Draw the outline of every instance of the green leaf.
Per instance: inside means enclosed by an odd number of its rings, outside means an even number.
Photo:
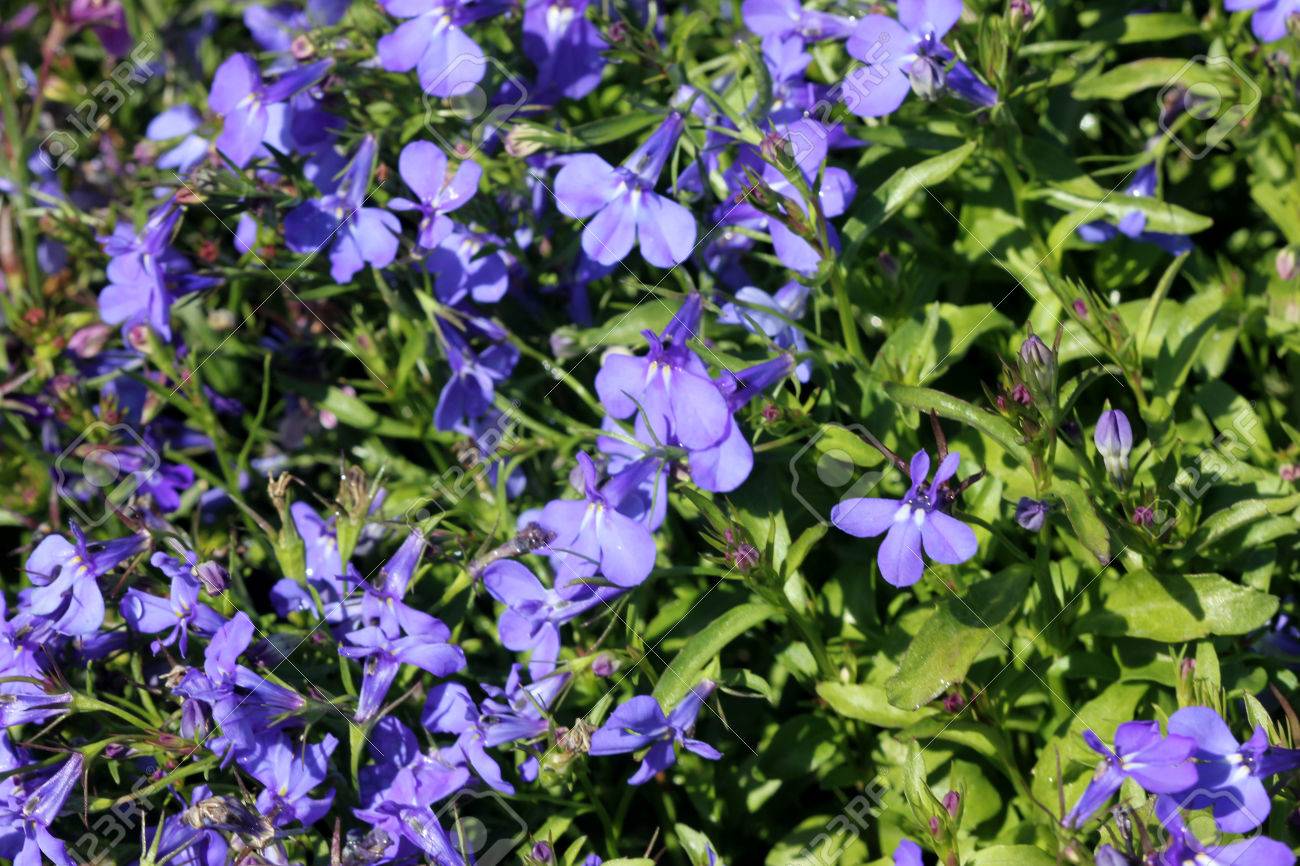
[[[1057,859],[1037,847],[1026,845],[998,845],[976,852],[966,866],[1057,866]]]
[[[899,665],[898,671],[886,684],[886,693],[891,704],[905,710],[913,710],[923,706],[955,684],[961,682],[986,643],[995,634],[992,630],[1008,621],[1024,601],[1030,577],[1028,568],[1016,566],[999,573],[973,586],[964,597],[949,596],[942,601],[912,640]]]
[[[926,708],[915,711],[902,710],[890,704],[884,688],[875,684],[855,684],[831,682],[818,683],[816,689],[818,696],[827,702],[832,710],[844,717],[866,722],[876,727],[891,728],[908,727],[932,714],[933,710]]]
[[[693,866],[710,866],[710,849],[716,855],[717,849],[706,835],[685,824],[679,823],[675,825],[675,831]]]
[[[1284,514],[1300,507],[1300,493],[1285,497],[1243,500],[1216,512],[1203,521],[1189,543],[1190,548],[1199,553],[1229,533],[1260,520],[1268,516]]]
[[[368,431],[380,435],[401,438],[420,438],[422,434],[417,426],[380,415],[359,398],[349,394],[336,387],[330,387],[320,405],[320,409],[332,412],[340,422],[348,426]]]
[[[1071,92],[1076,99],[1122,100],[1145,89],[1176,84],[1185,86],[1203,83],[1217,87],[1225,100],[1233,89],[1231,78],[1203,64],[1183,58],[1145,58],[1115,67],[1097,76],[1084,79],[1074,85]]]
[[[1060,496],[1067,516],[1079,540],[1103,565],[1109,564],[1111,556],[1111,546],[1108,532],[1104,523],[1098,515],[1089,496],[1082,486],[1075,482],[1058,478],[1053,484],[1053,491]]]
[[[902,405],[924,412],[934,410],[942,417],[969,425],[993,439],[1011,456],[1024,466],[1031,464],[1029,452],[1019,440],[1019,435],[1013,427],[1001,417],[980,409],[972,404],[939,391],[927,388],[886,383],[884,387],[888,395]]]
[[[914,195],[945,180],[953,174],[978,147],[978,142],[970,141],[958,148],[897,171],[856,206],[852,215],[844,224],[843,235],[851,240],[842,257],[843,261],[855,261],[859,248],[871,234],[899,211]]]
[[[1080,34],[1079,39],[1083,42],[1106,42],[1120,44],[1130,44],[1173,39],[1199,32],[1200,26],[1195,18],[1187,14],[1154,12],[1146,14],[1132,14],[1119,18],[1114,18],[1092,27]]]
[[[1193,234],[1210,228],[1214,223],[1211,218],[1198,214],[1180,206],[1148,197],[1129,196],[1114,192],[1099,198],[1091,198],[1059,188],[1052,188],[1045,191],[1036,191],[1032,197],[1041,197],[1054,206],[1066,210],[1079,213],[1078,223],[1093,220],[1107,218],[1117,222],[1133,211],[1140,211],[1146,218],[1146,230],[1179,234]]]
[[[1090,613],[1079,619],[1078,628],[1083,633],[1141,638],[1171,643],[1194,640],[1214,635],[1240,635],[1263,626],[1276,612],[1279,600],[1274,596],[1234,583],[1216,574],[1175,574],[1157,577],[1144,569],[1112,580],[1105,589],[1104,608]]]
[[[841,750],[835,729],[825,717],[812,715],[801,715],[788,720],[774,733],[772,741],[774,747],[763,751],[760,765],[764,773],[771,778],[786,780],[810,775],[829,761]]]
[[[721,653],[728,643],[751,628],[779,614],[779,610],[769,605],[756,603],[741,605],[730,609],[688,640],[669,665],[660,678],[652,696],[668,711],[697,684],[700,671]]]

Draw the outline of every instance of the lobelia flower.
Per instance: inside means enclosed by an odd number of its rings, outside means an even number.
[[[182,560],[157,551],[151,558],[150,563],[160,569],[171,579],[170,597],[166,599],[132,588],[127,591],[120,604],[120,610],[129,627],[137,632],[152,634],[168,631],[167,637],[151,642],[151,648],[155,656],[165,646],[176,644],[182,657],[187,653],[189,631],[193,629],[201,635],[212,635],[226,622],[225,618],[198,600],[201,585],[198,556],[187,549]]]
[[[373,135],[367,135],[363,139],[346,171],[335,183],[322,179],[318,185],[324,195],[300,205],[286,215],[284,222],[285,243],[294,252],[311,254],[332,241],[330,254],[332,279],[340,283],[348,282],[367,263],[376,268],[385,268],[395,259],[401,227],[395,215],[382,208],[366,207],[368,185],[373,171],[376,153],[376,142]]]
[[[644,259],[656,267],[667,268],[677,265],[691,253],[696,239],[696,223],[689,210],[676,202],[654,192],[660,174],[685,125],[681,114],[672,113],[660,127],[616,169],[596,154],[584,153],[571,156],[555,177],[555,194],[560,211],[567,216],[587,221],[582,234],[582,249],[596,262],[609,265],[622,261],[638,242]]]
[[[743,287],[735,293],[736,302],[729,302],[723,305],[717,320],[718,324],[740,324],[754,333],[762,333],[779,347],[789,349],[796,353],[808,352],[807,341],[801,329],[794,323],[803,318],[810,289],[794,280],[785,284],[773,295],[752,286]],[[801,383],[809,382],[812,366],[810,361],[804,359],[796,367],[796,376]]]
[[[519,358],[519,349],[508,343],[497,343],[477,355],[467,346],[459,346],[449,339],[445,347],[452,374],[441,390],[434,414],[435,429],[446,431],[460,430],[471,425],[491,409],[496,383],[506,380]]]
[[[54,773],[29,795],[21,800],[0,800],[0,854],[18,866],[40,866],[45,857],[58,866],[75,866],[76,862],[69,854],[65,843],[52,835],[48,827],[58,816],[71,792],[81,780],[84,759],[80,753],[74,752]]]
[[[923,851],[918,844],[908,839],[901,839],[894,851],[892,857],[894,866],[924,866],[922,857]]]
[[[576,458],[582,474],[584,498],[574,500],[553,500],[545,506],[537,522],[555,536],[547,547],[556,555],[557,585],[563,589],[579,578],[587,577],[598,571],[611,583],[620,587],[633,587],[643,582],[653,568],[656,552],[654,540],[649,529],[643,524],[617,511],[621,496],[614,495],[617,477],[602,487],[597,486],[597,471],[589,456],[580,452]]]
[[[161,169],[171,169],[182,175],[188,174],[207,157],[209,147],[208,140],[196,133],[203,121],[198,111],[189,105],[178,105],[162,112],[152,119],[146,129],[146,138],[158,142],[175,142],[170,149],[159,155],[154,164]]]
[[[131,52],[132,44],[124,7],[119,0],[72,0],[67,9],[67,21],[74,27],[90,27],[100,41],[107,53],[116,57],[122,57]]]
[[[1049,509],[1047,502],[1026,497],[1021,497],[1016,506],[1015,517],[1018,524],[1024,529],[1031,532],[1037,532],[1044,526]]]
[[[362,581],[361,575],[351,563],[344,567],[338,545],[335,516],[323,520],[306,502],[296,502],[289,506],[294,526],[304,545],[306,582],[316,593],[325,609],[317,610],[316,602],[308,588],[291,578],[282,578],[271,589],[271,601],[277,613],[283,617],[296,610],[308,611],[334,625],[346,624],[360,600],[355,598],[355,586]]]
[[[293,5],[280,3],[274,6],[251,5],[244,9],[243,21],[256,43],[265,51],[291,56],[294,39],[315,28],[332,26],[340,21],[350,4],[350,0],[307,0],[305,10]]]
[[[634,697],[617,707],[604,724],[592,734],[589,754],[599,756],[629,753],[649,747],[643,756],[639,768],[627,782],[632,785],[639,785],[674,765],[677,759],[674,744],[680,744],[684,748],[708,760],[718,760],[723,756],[715,748],[690,736],[700,709],[716,686],[710,680],[697,684],[667,717],[654,697],[647,695]]]
[[[753,32],[761,37],[786,37],[795,36],[813,41],[844,38],[853,32],[854,24],[850,19],[824,12],[804,9],[798,0],[745,0],[742,6],[742,15],[745,25]]]
[[[1194,752],[1196,776],[1195,784],[1172,797],[1184,809],[1212,808],[1218,829],[1231,833],[1245,833],[1261,825],[1271,810],[1271,798],[1262,780],[1271,775],[1300,767],[1300,751],[1271,746],[1263,726],[1257,726],[1249,740],[1240,744],[1216,711],[1207,707],[1195,706],[1182,708],[1171,715],[1168,725],[1169,732],[1191,738],[1197,744]]]
[[[910,90],[925,100],[935,100],[946,90],[979,106],[988,107],[997,104],[997,94],[977,77],[941,40],[960,18],[963,6],[961,0],[898,0],[898,22],[883,15],[868,15],[860,21],[846,45],[849,54],[866,65],[850,74],[843,83],[843,97],[849,110],[862,117],[879,117],[893,113],[902,103]]]
[[[1118,851],[1112,846],[1108,844],[1103,844],[1097,850],[1095,856],[1095,866],[1132,866],[1129,859]]]
[[[611,354],[606,357],[594,383],[602,404],[612,417],[621,419],[642,413],[655,438],[662,442],[674,436],[685,448],[706,448],[719,442],[726,433],[731,414],[726,401],[699,358],[685,343],[693,335],[691,324],[699,321],[700,297],[692,293],[659,336],[649,331],[642,332],[651,348],[645,356]]]
[[[1173,798],[1161,796],[1156,799],[1156,813],[1169,838],[1169,847],[1159,853],[1157,863],[1161,866],[1235,866],[1295,866],[1296,857],[1287,845],[1267,837],[1257,836],[1223,845],[1202,843],[1187,826],[1179,812],[1177,803]]]
[[[429,95],[442,98],[464,95],[483,78],[488,63],[479,45],[464,32],[464,25],[503,12],[510,5],[502,0],[380,0],[381,8],[395,17],[408,19],[393,32],[380,38],[377,44],[378,56],[383,69],[393,72],[406,72],[416,68],[421,88]]]
[[[969,560],[979,549],[973,529],[944,512],[949,504],[945,483],[955,475],[960,461],[959,453],[950,452],[941,463],[929,488],[922,487],[931,467],[927,452],[919,451],[912,457],[909,469],[912,485],[901,500],[877,498],[853,498],[844,500],[832,509],[831,520],[837,528],[857,537],[871,537],[887,533],[879,549],[877,560],[883,578],[894,586],[903,587],[916,583],[923,574],[922,548],[931,559],[944,564],[958,564]]]
[[[339,654],[347,658],[366,659],[364,674],[354,718],[359,722],[369,721],[381,709],[383,701],[402,664],[409,664],[440,677],[446,677],[464,668],[466,663],[464,655],[460,648],[447,642],[451,631],[439,621],[430,617],[432,624],[425,625],[421,631],[411,633],[380,626],[367,626],[345,635],[346,645],[339,646]]]
[[[334,794],[332,790],[324,797],[312,798],[308,794],[323,782],[330,771],[329,758],[339,742],[332,734],[326,734],[321,742],[296,748],[282,733],[266,741],[260,741],[255,752],[241,759],[240,764],[251,775],[265,786],[257,799],[258,810],[263,815],[274,815],[275,826],[282,826],[297,821],[308,827],[325,816],[333,802]]]
[[[1116,730],[1113,750],[1090,730],[1084,730],[1083,737],[1088,746],[1104,758],[1083,794],[1063,820],[1065,827],[1079,827],[1119,790],[1125,778],[1131,778],[1149,793],[1172,794],[1195,785],[1198,771],[1190,759],[1196,748],[1196,741],[1190,737],[1174,734],[1164,737],[1157,722],[1132,721],[1121,724]]]
[[[1288,32],[1288,21],[1294,15],[1300,13],[1300,0],[1225,0],[1225,9],[1230,12],[1254,10],[1251,20],[1252,33],[1262,42],[1273,42],[1284,38]]]
[[[513,665],[504,690],[483,684],[490,697],[480,706],[475,704],[464,686],[454,683],[443,683],[431,689],[421,716],[422,723],[433,732],[458,734],[455,749],[482,780],[495,790],[509,795],[515,792],[514,786],[504,780],[499,765],[487,752],[487,748],[514,742],[534,740],[548,732],[548,722],[542,712],[552,701],[567,680],[566,676],[551,677],[524,687],[519,679],[519,665]],[[530,757],[519,769],[526,782],[535,780],[540,766],[535,757]]]
[[[404,147],[399,157],[399,174],[419,200],[413,201],[403,198],[392,198],[388,204],[389,209],[396,211],[416,211],[421,215],[417,243],[422,249],[431,250],[452,232],[454,223],[444,215],[462,206],[474,196],[481,176],[481,167],[469,160],[460,162],[453,174],[447,174],[447,156],[437,145],[426,141],[415,141]]]
[[[119,222],[111,234],[97,238],[110,259],[106,271],[109,283],[99,295],[99,315],[107,324],[121,324],[124,335],[139,324],[146,324],[164,341],[171,342],[170,309],[178,296],[218,285],[219,279],[194,275],[190,261],[171,247],[171,239],[182,212],[172,199],[151,213],[138,235],[130,224]]]
[[[1123,236],[1136,241],[1153,244],[1171,255],[1181,255],[1194,249],[1189,236],[1146,230],[1146,215],[1139,209],[1130,210],[1115,226],[1103,221],[1094,221],[1078,226],[1077,233],[1082,239],[1091,243],[1102,243]],[[1147,198],[1154,197],[1157,190],[1157,173],[1156,164],[1152,162],[1137,170],[1132,181],[1125,191],[1128,196]]]
[[[209,107],[225,121],[216,146],[237,167],[244,167],[262,144],[269,122],[269,106],[280,103],[319,82],[332,66],[332,60],[326,60],[290,70],[269,85],[264,83],[256,61],[246,53],[236,53],[223,62],[215,73],[209,95]]]
[[[30,614],[48,620],[57,632],[68,635],[87,635],[96,632],[103,623],[105,606],[98,578],[138,551],[145,541],[143,536],[136,535],[100,543],[90,543],[76,522],[70,522],[73,543],[58,535],[46,536],[29,556],[24,567],[34,588],[24,591],[24,608]]]
[[[488,233],[457,229],[447,235],[426,257],[422,267],[434,277],[434,288],[439,300],[450,306],[466,307],[469,299],[479,303],[494,303],[504,296],[509,286],[510,260],[501,249],[504,244],[501,239]],[[487,249],[490,245],[497,249]]]
[[[1129,468],[1129,458],[1133,445],[1133,435],[1131,426],[1124,412],[1120,410],[1105,410],[1099,418],[1094,433],[1094,443],[1107,471],[1113,482],[1122,487],[1126,484]]]
[[[518,561],[503,559],[490,564],[482,573],[484,586],[493,597],[506,606],[498,621],[498,634],[503,646],[513,652],[532,651],[528,672],[533,680],[539,680],[554,672],[560,648],[560,625],[615,597],[621,590],[608,587],[592,587],[576,598],[566,598],[556,590],[544,588],[532,571]]]
[[[606,63],[603,54],[607,46],[596,25],[585,16],[591,0],[525,0],[523,16],[523,52],[537,66],[536,89],[530,98],[531,103],[556,100],[560,96],[580,100],[597,86]]]

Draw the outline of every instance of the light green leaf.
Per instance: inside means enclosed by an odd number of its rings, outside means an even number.
[[[992,630],[1007,622],[1024,600],[1030,576],[1028,568],[1016,566],[999,573],[975,585],[961,598],[951,595],[942,601],[911,642],[899,665],[899,670],[885,685],[890,704],[905,710],[913,710],[923,706],[955,684],[963,681],[967,672],[985,645],[995,634]]]
[[[1232,582],[1216,574],[1174,574],[1158,577],[1147,571],[1137,571],[1110,581],[1106,587],[1104,608],[1085,615],[1078,623],[1079,632],[1139,638],[1174,643],[1199,639],[1212,635],[1240,635],[1264,626],[1277,610],[1278,601],[1276,597]]]
[[[908,727],[933,714],[933,710],[926,708],[915,711],[902,710],[890,704],[884,688],[875,684],[857,684],[830,682],[824,682],[817,685],[817,694],[828,703],[833,711],[844,717],[866,722],[877,727],[892,728]]]
[[[1058,866],[1056,857],[1036,847],[1025,845],[999,845],[976,852],[967,866]]]
[[[1080,484],[1064,479],[1057,479],[1053,484],[1053,489],[1061,498],[1065,512],[1080,542],[1104,565],[1110,563],[1111,549],[1109,535],[1105,525],[1098,515],[1088,494]]]
[[[691,637],[678,653],[660,678],[653,694],[665,710],[669,710],[698,683],[700,671],[721,653],[728,643],[753,627],[780,613],[770,605],[755,603],[740,605],[728,610],[699,632]]]

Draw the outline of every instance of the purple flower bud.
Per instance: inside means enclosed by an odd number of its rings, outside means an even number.
[[[1088,314],[1088,309],[1086,303],[1083,299],[1076,299],[1072,304],[1072,308],[1077,315],[1082,318],[1087,318]]]
[[[1134,524],[1140,526],[1151,526],[1154,522],[1154,514],[1153,509],[1147,506],[1138,506],[1134,508],[1131,519]]]
[[[1288,247],[1281,250],[1277,253],[1275,260],[1275,265],[1276,271],[1280,279],[1287,281],[1291,280],[1295,276],[1297,263],[1295,251]]]
[[[1133,444],[1132,426],[1122,410],[1108,410],[1103,412],[1097,423],[1094,435],[1094,443],[1105,464],[1108,473],[1116,484],[1122,486],[1126,483],[1129,465],[1129,457]]]
[[[531,858],[538,863],[543,864],[548,864],[554,862],[554,856],[552,846],[548,843],[544,841],[539,841],[533,847],[531,851]]]
[[[959,693],[954,692],[944,697],[943,704],[944,710],[949,713],[956,713],[961,711],[966,704],[965,698]]]
[[[209,560],[199,564],[196,570],[197,576],[205,591],[212,596],[217,596],[225,591],[228,581],[228,574],[226,570],[214,561]]]
[[[605,653],[602,653],[594,659],[591,666],[591,670],[594,675],[604,678],[610,676],[617,671],[619,666],[616,660],[611,656]]]
[[[757,565],[759,560],[759,551],[752,545],[743,542],[728,554],[728,558],[736,570],[744,573],[749,571]]]
[[[960,794],[954,790],[950,790],[943,798],[942,803],[945,809],[953,819],[957,817],[960,806]]]
[[[1044,526],[1049,508],[1045,501],[1037,500],[1027,497],[1022,497],[1016,505],[1015,520],[1024,529],[1031,532],[1037,532]]]
[[[1036,335],[1031,334],[1022,344],[1019,351],[1021,375],[1026,381],[1036,387],[1039,392],[1046,395],[1053,393],[1056,384],[1057,372],[1057,360],[1052,350]]]

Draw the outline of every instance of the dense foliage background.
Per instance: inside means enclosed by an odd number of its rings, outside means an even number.
[[[6,609],[0,629],[0,859],[83,863],[796,864],[1294,864],[1297,830],[1297,526],[1300,468],[1300,194],[1294,1],[1047,3],[539,0],[299,0],[267,6],[218,0],[53,0],[0,3],[0,267],[0,564]]]

